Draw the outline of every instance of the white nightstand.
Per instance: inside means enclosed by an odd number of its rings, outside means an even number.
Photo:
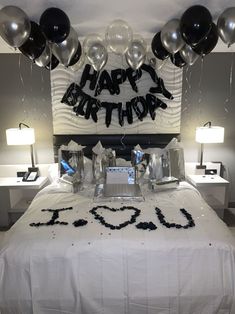
[[[14,223],[25,211],[29,206],[33,198],[40,189],[45,186],[48,180],[47,177],[38,177],[36,181],[30,182],[23,182],[22,178],[14,177],[0,177],[0,197],[1,201],[0,214],[0,226],[3,227],[8,226]]]
[[[190,183],[199,190],[202,196],[205,200],[216,212],[221,219],[223,219],[224,215],[224,209],[228,207],[228,200],[229,182],[218,175],[186,175],[186,177],[189,183]]]

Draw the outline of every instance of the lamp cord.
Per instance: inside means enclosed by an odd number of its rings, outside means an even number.
[[[28,128],[31,128],[29,126],[23,123],[19,123],[19,129],[21,129],[22,125]]]

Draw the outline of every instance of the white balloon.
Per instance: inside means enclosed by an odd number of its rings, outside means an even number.
[[[129,45],[132,40],[133,36],[133,32],[130,26],[125,21],[121,20],[117,19],[119,20],[115,20],[107,27],[105,36],[107,43],[107,44],[111,51],[117,54],[123,55],[127,50]]]
[[[132,41],[128,47],[126,54],[125,53],[126,60],[129,66],[134,70],[135,70],[139,69],[144,62],[146,58],[146,51],[147,43],[146,45],[141,41],[137,39],[136,39]]]
[[[108,55],[106,47],[102,43],[98,42],[94,42],[90,47],[87,53],[87,58],[90,63],[97,72],[101,71],[106,64],[108,59]]]
[[[102,44],[103,45],[105,45],[104,41],[100,35],[95,33],[91,33],[93,34],[90,34],[84,39],[83,44],[83,50],[85,54],[86,55],[88,51],[93,44],[93,43],[98,42]]]

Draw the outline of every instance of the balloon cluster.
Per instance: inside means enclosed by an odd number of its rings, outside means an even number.
[[[31,21],[23,10],[15,6],[5,6],[0,11],[0,35],[8,44],[16,49],[17,48],[27,57],[41,67],[52,70],[60,63],[67,67],[72,66],[81,58],[82,49],[76,31],[71,27],[69,18],[62,10],[52,7],[45,10],[40,18],[39,24],[33,21]]]
[[[82,47],[78,39],[78,35],[71,25],[68,16],[59,8],[51,7],[45,10],[41,16],[38,24],[30,20],[25,12],[18,7],[10,5],[3,7],[0,11],[0,35],[11,47],[17,48],[32,61],[39,66],[52,70],[60,63],[66,67],[77,70],[85,63],[85,57],[97,72],[101,71],[107,63],[109,50],[116,54],[124,56],[128,65],[135,71],[139,69],[145,62],[147,53],[147,42],[139,35],[134,35],[130,26],[124,21],[119,19],[112,22],[107,28],[105,34],[105,39],[101,38],[99,34],[91,34],[86,37]],[[207,55],[213,50],[217,43],[219,37],[229,46],[235,42],[235,7],[227,8],[218,18],[217,25],[213,23],[211,14],[207,8],[201,5],[195,5],[190,7],[185,11],[180,19],[175,18],[167,22],[160,31],[153,38],[151,44],[152,52],[158,59],[163,60],[169,57],[176,66],[181,67],[194,64],[198,57]],[[148,60],[151,66],[151,60]]]
[[[219,36],[223,42],[229,46],[235,42],[235,7],[228,8],[218,17],[217,25],[213,22],[211,14],[207,8],[201,5],[195,5],[190,7],[185,11],[180,19],[173,19],[167,22],[160,31],[153,38],[151,44],[152,51],[156,58],[164,60],[170,57],[171,62],[178,67],[182,67],[186,65],[193,65],[199,56],[203,57],[211,52],[216,46]]]
[[[97,72],[101,71],[104,67],[107,62],[108,58],[108,50],[118,55],[125,56],[126,61],[129,66],[134,70],[138,70],[144,62],[146,58],[147,43],[145,41],[140,35],[134,35],[132,30],[128,23],[120,19],[113,21],[107,28],[105,34],[105,39],[103,39],[97,34],[91,34],[86,37],[83,44],[84,52],[89,62]]]

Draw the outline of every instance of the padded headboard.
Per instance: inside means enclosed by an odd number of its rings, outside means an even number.
[[[58,149],[62,144],[67,145],[71,139],[72,140],[86,147],[84,149],[84,155],[89,158],[91,158],[92,153],[92,149],[96,144],[100,140],[104,148],[111,148],[115,150],[117,157],[127,159],[125,160],[130,160],[131,154],[131,150],[138,144],[144,149],[154,147],[164,148],[171,140],[171,139],[175,137],[179,139],[179,134],[138,134],[118,135],[114,135],[54,135],[54,150],[55,162],[59,161],[58,160]]]

